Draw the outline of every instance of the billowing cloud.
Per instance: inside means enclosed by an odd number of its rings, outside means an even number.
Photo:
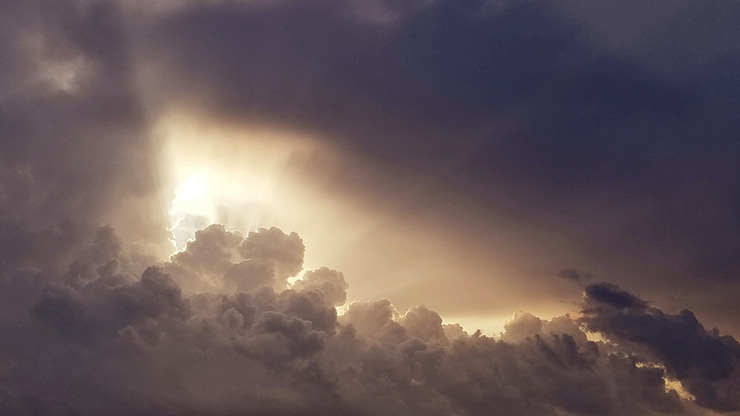
[[[740,8],[730,1],[705,7],[684,0],[644,6],[600,2],[438,1],[365,2],[322,0],[310,2],[215,2],[206,7],[186,3],[137,22],[140,57],[147,70],[145,95],[163,108],[180,107],[205,118],[246,125],[268,125],[304,132],[341,155],[337,167],[318,156],[298,175],[318,182],[318,187],[359,204],[364,212],[392,211],[392,222],[411,224],[454,240],[464,228],[474,241],[455,242],[460,257],[473,254],[475,247],[494,245],[501,249],[477,255],[471,262],[509,269],[512,275],[527,275],[520,297],[532,296],[541,284],[565,297],[567,292],[554,282],[543,282],[546,272],[570,263],[628,286],[644,288],[645,293],[666,304],[664,287],[675,288],[694,309],[737,331],[727,293],[736,293],[740,241],[732,230],[738,227],[737,110],[738,71],[737,46],[740,34],[732,23]],[[472,288],[505,289],[471,266],[468,284],[456,288],[466,300],[449,308],[503,312]],[[343,270],[368,281],[372,274],[359,259]],[[449,302],[431,282],[419,286],[440,305]],[[392,267],[378,278],[388,287],[396,277]],[[419,301],[409,294],[397,294],[404,307]],[[381,243],[386,233],[377,230],[373,244]],[[732,292],[716,288],[732,284]],[[548,255],[530,256],[532,249]]]
[[[308,290],[315,289],[322,293],[330,304],[337,306],[343,305],[347,301],[347,296],[346,292],[349,286],[341,272],[323,267],[320,269],[306,272],[301,279],[294,283],[293,287],[299,290]]]
[[[301,269],[303,263],[304,245],[297,233],[287,235],[277,228],[261,229],[256,232],[250,232],[246,237],[237,231],[227,231],[224,226],[214,224],[196,232],[193,240],[187,243],[186,249],[173,255],[165,268],[179,276],[180,284],[189,290],[198,291],[210,291],[231,290],[250,291],[265,286],[281,290],[287,285],[287,279],[297,274]],[[327,280],[326,293],[331,293],[330,286],[334,284],[341,286],[331,296],[342,297],[338,291],[346,291],[346,287],[341,290],[342,275],[333,276],[331,271],[322,269],[318,271],[309,273],[307,285],[321,285]]]
[[[167,226],[162,212],[151,208],[157,201],[158,180],[151,172],[155,152],[147,138],[147,120],[137,90],[132,48],[127,40],[126,23],[118,5],[112,2],[88,2],[84,5],[69,1],[55,2],[34,1],[22,3],[1,0],[0,71],[0,199],[2,217],[18,224],[13,231],[27,236],[53,234],[70,229],[71,224],[78,230],[92,231],[101,223],[116,224],[130,243],[138,245],[149,254],[163,255],[166,249]]]
[[[501,1],[215,1],[202,4],[190,1],[0,0],[0,415],[507,415],[703,415],[740,410],[740,345],[735,338],[705,327],[698,320],[737,326],[736,313],[740,244],[738,237],[738,117],[737,4],[644,6],[645,20],[633,19],[618,5]],[[163,145],[156,126],[173,114],[230,126],[216,133],[243,128],[285,129],[319,150],[309,155],[287,152],[274,181],[216,172],[208,182],[233,180],[210,204],[214,215],[237,218],[249,203],[221,207],[242,187],[254,187],[260,205],[272,203],[272,186],[283,181],[305,185],[290,190],[293,216],[323,232],[334,260],[351,266],[304,264],[309,252],[294,227],[233,230],[196,212],[179,212],[179,229],[169,223],[173,204]],[[453,322],[438,306],[484,317],[523,302],[496,337]],[[578,295],[564,280],[585,284],[580,312],[555,317],[523,311],[546,301],[565,310]],[[213,143],[193,124],[186,127],[196,153],[213,146],[230,153],[231,137]],[[572,268],[543,277],[571,263],[641,293],[639,297],[612,283],[590,283],[593,274]],[[682,298],[696,311],[667,312]],[[385,263],[371,257],[382,250],[398,261]],[[228,171],[238,173],[242,159],[233,158]],[[312,198],[334,208],[318,213]],[[265,224],[276,214],[261,206]],[[691,40],[674,40],[679,27]],[[273,141],[269,133],[253,140]],[[206,167],[218,171],[220,159]]]
[[[10,414],[224,414],[511,415],[620,415],[673,413],[698,414],[700,407],[723,411],[736,409],[738,344],[732,337],[704,330],[689,311],[670,316],[611,284],[593,284],[585,289],[582,316],[542,319],[525,312],[517,313],[498,339],[445,324],[439,314],[421,305],[400,314],[388,300],[351,302],[340,316],[335,306],[344,303],[348,286],[341,272],[325,268],[305,272],[293,284],[277,283],[278,270],[301,270],[302,239],[273,227],[245,235],[211,224],[169,262],[134,274],[126,251],[110,228],[101,229],[96,240],[78,251],[97,255],[70,262],[65,269],[35,270],[21,265],[4,269],[0,293],[4,312],[0,327],[3,343],[0,411]],[[665,380],[677,380],[694,399],[682,398]],[[207,276],[212,285],[196,291],[191,280]],[[590,341],[579,325],[602,335],[604,341]]]
[[[689,393],[694,395],[698,404],[720,411],[740,411],[740,344],[733,337],[720,334],[718,329],[706,330],[691,311],[683,310],[675,315],[667,314],[614,285],[601,283],[590,285],[585,288],[583,314],[580,320],[589,330],[597,331],[619,342],[627,341],[645,349],[649,354],[665,366],[668,375],[680,381]]]

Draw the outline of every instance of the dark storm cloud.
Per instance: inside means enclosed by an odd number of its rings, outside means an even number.
[[[196,232],[194,240],[188,242],[186,249],[173,255],[165,266],[168,270],[181,276],[180,284],[191,291],[219,291],[223,289],[245,291],[265,286],[272,287],[278,290],[285,288],[288,278],[294,276],[301,270],[305,248],[302,241],[295,232],[287,235],[277,228],[261,229],[256,232],[250,232],[246,239],[239,231],[227,231],[224,226],[214,224]],[[331,279],[331,271],[322,269],[309,274],[306,287],[314,285],[322,286],[322,276]],[[332,299],[343,297],[340,293],[331,291],[328,285],[325,292],[333,295]],[[343,279],[337,276],[333,280]],[[255,256],[261,261],[254,261]]]
[[[690,311],[669,315],[611,283],[586,286],[582,316],[545,319],[520,311],[498,339],[464,331],[423,305],[400,314],[387,299],[351,303],[340,317],[335,307],[346,302],[348,285],[342,273],[326,268],[309,271],[290,284],[303,268],[304,245],[299,235],[272,228],[243,234],[215,224],[198,231],[185,249],[160,265],[138,242],[164,239],[166,228],[149,208],[117,232],[130,232],[135,248],[103,223],[130,198],[147,199],[156,189],[142,101],[146,98],[154,118],[171,106],[192,106],[225,119],[284,125],[317,134],[351,156],[429,176],[440,174],[440,193],[473,188],[480,202],[509,201],[513,219],[549,225],[597,255],[680,264],[697,273],[676,281],[691,289],[699,276],[713,283],[738,271],[738,179],[735,92],[737,61],[717,57],[683,65],[680,76],[664,77],[640,57],[625,59],[593,44],[592,33],[555,4],[526,2],[375,2],[365,8],[354,2],[218,2],[180,7],[143,17],[113,1],[0,1],[0,345],[0,413],[23,415],[298,415],[646,415],[658,413],[706,414],[704,410],[730,411],[738,408],[740,346],[734,338],[704,328]],[[158,80],[139,97],[135,64],[140,63]],[[674,378],[695,399],[684,399],[665,382]],[[606,341],[591,342],[579,326],[601,335]],[[567,272],[564,277],[584,281],[585,274]]]
[[[346,303],[347,298],[346,293],[348,285],[342,273],[337,271],[323,267],[314,271],[307,271],[300,280],[294,283],[293,287],[300,290],[305,290],[316,289],[322,292],[326,297],[329,303],[336,306],[340,306]]]
[[[439,415],[622,415],[670,413],[701,414],[693,405],[666,386],[665,376],[677,377],[697,398],[695,404],[725,411],[698,390],[726,382],[720,368],[727,364],[719,353],[738,347],[734,339],[695,330],[701,326],[665,323],[663,315],[613,286],[589,287],[581,320],[591,330],[645,344],[656,356],[644,359],[617,344],[589,341],[577,322],[566,316],[545,320],[526,313],[516,314],[500,340],[449,328],[437,313],[419,305],[401,315],[388,300],[353,302],[340,317],[333,305],[345,301],[347,284],[341,273],[326,268],[306,272],[303,279],[281,289],[255,284],[248,290],[230,290],[222,293],[182,292],[178,281],[188,282],[187,267],[208,275],[248,261],[265,265],[273,273],[278,269],[276,253],[294,253],[299,238],[272,227],[244,236],[213,225],[200,232],[182,254],[191,254],[200,260],[178,268],[151,266],[139,276],[125,271],[126,247],[105,242],[117,240],[110,229],[102,229],[97,242],[79,250],[96,254],[103,263],[87,260],[74,261],[65,271],[5,270],[0,292],[4,312],[0,325],[3,353],[0,357],[0,411],[9,414],[99,414],[288,415],[292,414]],[[627,311],[638,319],[649,311],[649,319],[659,318],[650,328],[631,328],[631,320],[622,326],[614,315]],[[262,269],[242,270],[241,279],[264,282]],[[689,347],[688,356],[675,357],[670,354],[672,343]],[[219,268],[202,269],[203,264],[220,264]],[[231,247],[233,257],[224,256],[224,247]],[[713,339],[720,343],[707,351]],[[695,352],[691,345],[706,345]]]
[[[627,292],[620,290],[619,287],[608,283],[599,283],[587,286],[585,290],[585,295],[589,301],[590,300],[600,303],[604,303],[619,309],[633,308],[638,309],[642,309],[647,308],[647,303]]]
[[[737,120],[737,66],[730,40],[738,33],[727,23],[739,10],[732,2],[705,8],[688,1],[643,5],[644,16],[601,3],[470,2],[343,2],[323,0],[308,2],[219,2],[173,6],[167,12],[138,15],[114,2],[4,2],[2,105],[3,205],[28,216],[51,217],[51,228],[68,216],[86,219],[105,216],[111,199],[123,194],[145,195],[153,186],[142,111],[132,68],[142,62],[154,79],[144,90],[154,118],[171,106],[186,106],[229,120],[290,127],[316,134],[341,147],[348,158],[370,159],[379,172],[388,169],[401,184],[404,176],[436,178],[436,186],[417,203],[423,206],[450,199],[469,198],[487,214],[471,214],[472,222],[528,223],[563,236],[572,246],[587,247],[588,256],[604,270],[617,265],[649,274],[658,287],[681,273],[681,290],[696,289],[699,277],[717,284],[738,273],[738,213]],[[342,190],[373,201],[398,192],[387,181],[368,192],[348,191],[372,181],[372,175],[348,173],[323,178]],[[74,75],[67,91],[59,88],[50,68],[68,68]],[[681,66],[669,77],[657,62],[668,52]],[[686,35],[673,42],[673,27],[683,27]],[[614,22],[623,22],[628,31],[616,31]]]
[[[18,2],[1,1],[0,9],[3,31],[0,43],[0,58],[3,67],[0,79],[0,212],[5,221],[26,224],[31,234],[55,233],[57,228],[69,228],[69,221],[77,228],[94,229],[101,221],[109,221],[117,206],[126,206],[126,201],[146,198],[155,190],[150,171],[151,150],[146,140],[145,119],[137,96],[131,53],[120,8],[113,2],[91,2],[84,4],[68,1],[51,2],[43,1]],[[153,227],[159,220],[152,211],[142,213],[141,228],[153,235],[138,237],[150,243],[165,234]]]
[[[526,223],[557,234],[571,246],[582,248],[598,269],[623,268],[620,279],[637,284],[634,274],[649,274],[653,292],[680,276],[679,290],[694,290],[709,280],[708,297],[722,297],[716,286],[738,285],[731,277],[740,273],[740,240],[735,233],[740,207],[737,129],[737,60],[732,58],[740,35],[729,23],[740,10],[736,4],[724,1],[705,8],[694,2],[659,3],[638,8],[644,15],[628,11],[626,6],[577,2],[378,2],[374,15],[350,1],[278,2],[268,4],[232,3],[179,9],[147,25],[147,60],[167,72],[168,91],[158,97],[163,102],[177,102],[225,119],[292,127],[313,133],[340,147],[347,156],[365,160],[402,182],[404,175],[435,178],[435,185],[410,210],[450,199],[471,199],[487,213],[471,215],[473,223]],[[353,177],[352,171],[330,180],[341,191],[371,200],[398,192],[386,183],[370,192],[350,191],[359,187],[368,188],[364,172]],[[732,310],[717,301],[710,307],[716,316]],[[630,29],[620,34],[613,22],[621,22]],[[673,34],[686,29],[678,41]]]
[[[683,310],[676,315],[667,314],[614,285],[602,283],[590,285],[585,289],[582,321],[590,331],[596,331],[619,340],[626,340],[647,348],[666,368],[668,375],[681,381],[687,391],[695,396],[697,404],[721,411],[737,411],[740,406],[740,344],[731,336],[721,335],[717,329],[707,330],[701,325],[691,311]]]

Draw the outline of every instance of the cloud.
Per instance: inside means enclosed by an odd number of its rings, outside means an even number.
[[[430,308],[434,301],[399,311],[388,298],[348,302],[345,274],[327,267],[302,273],[305,247],[299,234],[266,227],[246,234],[215,224],[199,229],[184,250],[168,258],[167,195],[160,195],[158,148],[150,129],[169,109],[184,107],[214,120],[275,125],[306,132],[341,155],[348,166],[371,166],[328,176],[320,163],[310,165],[316,180],[375,206],[417,176],[434,183],[392,210],[405,218],[425,215],[416,207],[454,207],[454,215],[431,218],[489,252],[487,239],[500,224],[531,224],[613,266],[626,258],[635,269],[660,269],[656,282],[680,268],[721,283],[712,295],[737,287],[717,278],[738,271],[737,207],[736,106],[732,92],[738,65],[732,60],[698,62],[677,79],[660,77],[640,60],[624,60],[584,38],[582,27],[565,17],[555,4],[524,2],[337,2],[173,2],[151,14],[146,5],[127,6],[115,1],[0,1],[0,414],[49,415],[596,415],[705,414],[739,409],[740,348],[736,339],[705,328],[691,311],[669,314],[611,283],[586,285],[581,314],[548,319],[518,311],[499,338],[468,333]],[[590,274],[567,268],[559,276],[585,283]],[[183,226],[201,228],[202,218],[190,217]],[[497,302],[482,291],[480,305]],[[485,215],[464,207],[484,206]],[[474,264],[490,280],[490,269]],[[428,255],[456,258],[447,251]],[[445,290],[436,299],[452,297]]]
[[[292,286],[299,290],[316,290],[322,293],[326,298],[328,303],[337,306],[343,305],[347,301],[347,296],[346,292],[349,286],[341,272],[323,267],[317,270],[308,271],[297,281]]]
[[[638,309],[646,309],[648,304],[634,295],[622,290],[618,286],[608,283],[599,283],[586,286],[584,291],[586,299],[597,306],[604,304],[617,309],[627,309],[631,308]],[[584,311],[588,312],[590,303],[588,303]]]
[[[556,276],[566,279],[572,280],[581,283],[591,280],[593,277],[592,273],[580,271],[576,269],[571,268],[567,268],[557,272]]]
[[[594,284],[586,287],[582,316],[542,319],[525,312],[516,313],[499,339],[465,332],[457,325],[444,325],[439,314],[421,305],[400,314],[388,300],[351,302],[340,316],[335,306],[344,303],[348,286],[341,273],[327,268],[304,272],[292,285],[276,284],[277,270],[300,269],[301,238],[275,228],[258,230],[245,236],[216,224],[199,231],[186,249],[164,265],[147,267],[141,274],[132,273],[128,253],[111,228],[102,228],[90,245],[73,251],[95,254],[70,263],[65,270],[4,269],[0,293],[4,318],[0,322],[4,353],[0,355],[2,412],[16,414],[235,414],[498,415],[618,415],[672,413],[695,414],[697,405],[716,410],[734,410],[738,345],[735,339],[705,330],[688,311],[672,317],[612,284]],[[217,290],[184,290],[179,286],[206,274]],[[666,379],[677,379],[696,400],[689,402],[666,384]],[[608,341],[590,342],[579,325],[601,334]],[[246,286],[229,284],[235,266]],[[259,263],[263,268],[244,266]]]
[[[180,284],[188,290],[197,291],[251,291],[266,286],[280,290],[286,287],[289,278],[295,275],[301,270],[305,248],[301,239],[296,233],[286,234],[274,227],[269,229],[262,228],[245,236],[237,231],[228,231],[223,225],[214,224],[195,232],[194,239],[188,242],[184,250],[173,255],[164,267],[178,276]],[[343,280],[341,274],[334,276],[332,271],[323,269],[315,272],[310,272],[304,285],[325,285],[326,293],[331,293],[332,299],[342,296],[340,292]],[[332,285],[339,285],[337,289],[331,292]]]
[[[639,285],[644,274],[657,283],[649,294],[659,296],[662,285],[678,285],[679,290],[693,291],[704,279],[723,285],[740,271],[740,240],[730,230],[738,228],[738,167],[732,155],[737,153],[737,105],[738,65],[732,44],[717,39],[736,39],[739,33],[730,23],[740,8],[727,2],[707,8],[686,2],[630,7],[623,4],[603,4],[497,1],[372,2],[363,15],[355,2],[321,1],[306,3],[275,2],[259,7],[251,3],[220,3],[207,7],[183,6],[142,26],[142,58],[156,75],[149,90],[158,92],[157,101],[186,107],[205,117],[244,124],[275,125],[307,133],[341,154],[346,166],[339,175],[317,162],[310,173],[322,185],[372,210],[406,192],[399,184],[421,182],[425,185],[408,210],[397,213],[406,221],[420,221],[425,217],[412,214],[431,206],[452,210],[468,203],[482,212],[469,209],[455,220],[471,228],[494,223],[481,235],[502,235],[501,228],[511,229],[512,237],[499,244],[529,249],[520,239],[547,241],[547,250],[575,262],[576,252],[588,257],[591,270],[607,270],[623,284]],[[734,311],[725,301],[703,306],[716,320]],[[553,269],[546,260],[520,257],[515,262],[537,262],[536,269]],[[422,225],[455,235],[433,218]],[[691,34],[676,38],[675,27],[685,28]],[[477,276],[475,284],[488,285],[487,276]],[[707,296],[722,298],[723,290],[712,290]],[[688,283],[675,283],[677,273]]]
[[[608,270],[618,283],[638,285],[644,274],[657,284],[645,291],[655,298],[666,284],[676,285],[678,291],[693,291],[701,279],[719,283],[738,272],[737,206],[736,117],[737,66],[731,41],[738,31],[729,23],[739,8],[729,3],[703,8],[685,2],[628,8],[624,4],[583,6],[574,3],[415,1],[387,2],[212,2],[168,1],[159,6],[113,1],[2,2],[0,148],[3,215],[33,223],[34,234],[68,221],[89,231],[101,224],[113,224],[131,248],[163,258],[170,253],[164,210],[172,195],[160,195],[162,163],[151,127],[178,109],[214,124],[275,126],[306,135],[341,155],[340,175],[319,158],[298,174],[342,200],[350,199],[368,210],[386,212],[407,189],[420,189],[393,215],[440,233],[456,234],[433,216],[466,205],[465,215],[453,215],[462,227],[485,228],[471,245],[482,246],[494,235],[513,252],[527,252],[527,239],[546,247],[559,260],[576,263],[574,252],[582,252],[591,270]],[[689,301],[693,308],[717,321],[732,313],[730,302],[718,302],[728,291],[711,290]],[[485,260],[516,263],[514,273],[525,273],[524,257],[499,254]],[[687,56],[677,74],[654,70],[654,57],[677,68],[676,56]],[[469,275],[472,287],[493,285],[485,273]],[[526,260],[539,270],[554,270],[542,256]],[[471,309],[493,308],[489,302],[468,300]],[[674,27],[690,29],[691,36],[676,38]],[[689,283],[676,284],[676,273]]]
[[[707,330],[698,321],[691,311],[683,310],[676,315],[667,314],[614,285],[600,283],[590,285],[585,289],[582,316],[580,320],[589,330],[598,332],[618,341],[628,341],[646,349],[652,356],[665,366],[668,376],[680,380],[685,389],[696,397],[696,404],[720,411],[737,411],[740,406],[740,344],[731,336],[721,335],[717,329]]]

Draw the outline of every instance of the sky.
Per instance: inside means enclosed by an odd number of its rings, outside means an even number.
[[[327,0],[0,0],[0,413],[19,415],[527,415],[740,415],[740,155],[740,3],[731,1]]]

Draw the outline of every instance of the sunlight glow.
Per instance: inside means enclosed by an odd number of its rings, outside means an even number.
[[[175,188],[170,217],[173,227],[177,227],[182,220],[188,215],[196,215],[205,217],[210,221],[217,221],[222,211],[231,205],[240,206],[251,205],[252,211],[264,210],[270,203],[273,186],[269,181],[243,174],[229,177],[218,171],[197,171],[193,173],[184,173],[187,178]]]
[[[170,219],[170,230],[173,234],[173,242],[177,250],[182,250],[197,230],[211,223],[221,223],[232,229],[247,232],[261,226],[275,225],[279,218],[287,215],[286,210],[293,206],[276,194],[295,194],[296,185],[285,179],[286,171],[293,158],[311,151],[311,141],[306,138],[272,130],[231,126],[198,120],[193,117],[170,115],[159,123],[157,132],[162,148],[162,156],[165,168],[162,172],[168,196],[164,198],[163,203]]]

